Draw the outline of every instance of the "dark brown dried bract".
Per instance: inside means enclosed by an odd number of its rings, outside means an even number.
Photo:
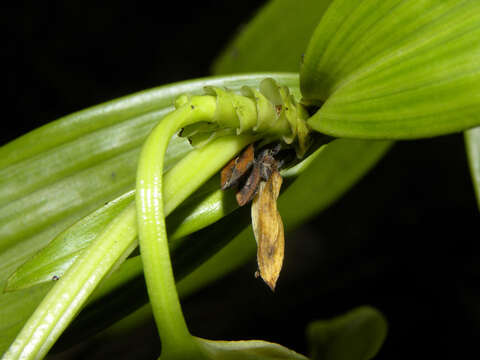
[[[261,180],[261,170],[259,166],[255,164],[251,172],[244,185],[236,194],[236,199],[239,206],[243,206],[253,199],[256,193]]]
[[[222,169],[221,174],[221,189],[225,190],[232,187],[237,185],[239,182],[247,173],[254,164],[254,147],[251,143],[242,153],[239,157],[233,159]]]

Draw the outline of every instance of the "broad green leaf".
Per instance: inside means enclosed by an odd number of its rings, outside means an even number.
[[[310,37],[332,0],[304,0],[300,2],[288,0],[274,0],[267,3],[258,13],[248,25],[244,26],[236,38],[228,46],[214,64],[213,71],[217,74],[263,71],[299,71],[302,55],[305,51]]]
[[[307,335],[311,349],[311,356],[312,360],[368,360],[373,358],[379,351],[387,335],[387,322],[382,314],[377,310],[368,306],[362,306],[354,309],[345,314],[329,320],[322,320],[311,323],[307,330]]]
[[[426,0],[412,1],[390,0],[345,0],[333,2],[318,26],[309,44],[301,72],[301,87],[304,100],[322,106],[308,123],[316,130],[337,137],[405,139],[429,137],[461,131],[480,124],[480,61],[480,2],[472,0]]]
[[[162,116],[173,109],[173,101],[179,95],[185,93],[202,93],[204,86],[227,86],[231,89],[238,89],[245,85],[255,86],[266,77],[272,77],[284,85],[296,87],[299,78],[293,74],[257,74],[249,75],[200,79],[161,87],[129,96],[73,114],[36,130],[0,148],[0,188],[7,186],[11,189],[0,198],[0,249],[0,288],[4,289],[6,277],[56,235],[106,202],[133,188],[139,147],[150,130]],[[0,295],[0,353],[3,352],[50,286],[42,287]],[[173,146],[179,146],[171,151],[173,164],[191,149],[182,138]],[[32,180],[27,187],[22,182],[26,177]]]
[[[466,149],[469,162],[470,169],[473,185],[477,200],[478,205],[480,210],[480,127],[479,127],[466,131],[464,135],[465,139]]]

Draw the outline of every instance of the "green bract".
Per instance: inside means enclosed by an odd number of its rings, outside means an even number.
[[[226,133],[247,134],[259,134],[268,141],[280,139],[289,144],[294,143],[298,157],[302,158],[306,152],[310,143],[309,138],[309,132],[306,122],[308,115],[306,111],[295,99],[286,86],[279,86],[272,78],[266,78],[259,84],[259,90],[251,87],[243,86],[240,95],[222,88],[206,87],[206,93],[216,97],[216,110],[210,122],[185,126],[183,136],[188,136],[195,144],[198,137],[203,140],[218,136],[217,131],[223,137]],[[176,100],[176,106],[180,107],[189,101],[189,96],[185,95]]]

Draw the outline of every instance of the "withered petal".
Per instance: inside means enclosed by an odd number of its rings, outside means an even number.
[[[260,275],[266,284],[274,291],[283,263],[284,253],[284,232],[282,219],[278,211],[276,202],[281,188],[282,179],[278,171],[275,171],[267,182],[261,181],[257,195],[253,199],[251,212],[252,216],[252,225],[257,245],[257,262]]]

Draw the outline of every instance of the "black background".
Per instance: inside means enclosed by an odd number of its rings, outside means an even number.
[[[429,140],[398,143],[373,171],[336,204],[295,233],[287,235],[285,266],[275,294],[253,277],[256,265],[252,263],[184,302],[186,318],[194,334],[211,339],[245,339],[258,338],[281,343],[303,353],[307,351],[304,334],[305,327],[312,320],[336,315],[358,305],[371,304],[383,311],[389,321],[390,332],[378,359],[433,358],[462,358],[477,352],[480,335],[480,249],[477,232],[478,213],[469,176],[462,136],[458,134]],[[32,2],[5,8],[1,15],[6,38],[3,42],[4,108],[2,123],[2,143],[68,113],[140,90],[176,81],[208,75],[211,62],[239,27],[251,17],[263,1],[245,0],[237,3],[213,1],[165,3],[159,1],[152,6],[130,2]],[[110,358],[114,354],[123,358],[151,358],[159,351],[153,325],[149,324],[113,345],[98,341],[81,345],[61,357],[68,358]]]

